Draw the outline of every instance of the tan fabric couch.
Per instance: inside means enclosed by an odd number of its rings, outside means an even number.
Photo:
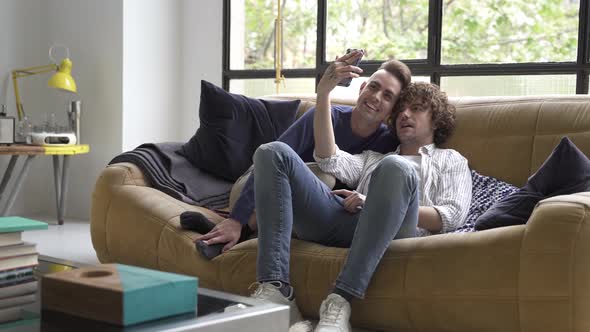
[[[353,302],[352,322],[355,326],[394,331],[590,331],[590,192],[546,199],[538,204],[527,224],[472,233],[438,235],[429,237],[393,241],[376,272],[364,300]],[[117,262],[199,276],[201,286],[248,295],[248,287],[255,279],[257,241],[252,240],[239,244],[227,253],[211,261],[205,260],[196,252],[192,241],[198,234],[179,229],[179,215],[186,210],[197,210],[220,219],[205,209],[185,204],[151,188],[137,168],[130,164],[117,164],[106,167],[97,181],[92,203],[91,230],[93,245],[101,262]],[[544,161],[562,136],[568,135],[581,150],[590,156],[590,96],[542,96],[538,97],[486,97],[453,99],[458,111],[457,130],[448,145],[465,155],[473,169],[520,186]],[[331,288],[345,258],[346,250],[293,240],[291,257],[291,280],[303,315],[316,317],[321,302]],[[304,96],[301,111],[309,109],[314,98]],[[355,100],[336,100],[341,103],[353,104]],[[302,96],[274,96],[289,99]]]

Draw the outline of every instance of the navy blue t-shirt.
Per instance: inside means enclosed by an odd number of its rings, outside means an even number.
[[[371,150],[385,154],[394,151],[400,142],[393,136],[385,125],[381,125],[379,129],[372,135],[365,138],[356,136],[352,133],[351,124],[352,106],[332,105],[332,121],[334,129],[335,141],[339,149],[354,154],[359,154],[366,150]],[[305,162],[314,162],[313,153],[315,146],[313,131],[313,119],[316,108],[312,108],[304,114],[280,136],[277,140],[288,144],[301,158]],[[242,192],[229,216],[242,224],[246,224],[255,207],[253,176],[250,176],[243,188]]]

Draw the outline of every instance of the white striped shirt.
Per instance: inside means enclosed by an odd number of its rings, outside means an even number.
[[[433,144],[420,147],[419,152],[421,156],[420,188],[420,205],[432,207],[437,210],[442,220],[442,233],[450,232],[463,225],[465,221],[471,201],[472,189],[471,175],[466,158],[453,149],[439,149]],[[372,173],[384,157],[388,155],[399,154],[399,146],[396,151],[385,155],[380,153],[368,150],[360,154],[353,155],[341,150],[336,146],[335,154],[326,158],[320,158],[314,153],[314,158],[318,163],[319,167],[325,172],[333,175],[349,187],[354,188],[361,194],[366,195],[368,191],[368,187]],[[419,235],[427,235],[432,234],[424,229],[419,229]]]

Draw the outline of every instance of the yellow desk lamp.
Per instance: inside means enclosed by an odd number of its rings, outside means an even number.
[[[18,116],[18,120],[21,122],[25,115],[19,92],[17,81],[18,78],[51,72],[56,72],[48,81],[48,86],[54,88],[70,92],[76,93],[77,91],[76,83],[71,75],[72,63],[69,57],[69,49],[63,46],[66,50],[66,57],[61,61],[60,65],[57,65],[57,61],[53,58],[52,52],[57,45],[51,47],[49,51],[49,57],[54,63],[48,65],[12,70],[12,77],[16,104]]]

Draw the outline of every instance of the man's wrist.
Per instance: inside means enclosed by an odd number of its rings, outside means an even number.
[[[325,98],[329,99],[330,95],[333,89],[328,89],[330,90],[323,89],[319,87],[318,87],[316,99]]]
[[[240,221],[230,217],[226,219],[229,221],[231,221],[238,224],[241,224]]]
[[[231,220],[238,223],[242,225],[244,225],[248,223],[248,218],[244,218],[243,215],[239,214],[230,214],[227,219]]]

